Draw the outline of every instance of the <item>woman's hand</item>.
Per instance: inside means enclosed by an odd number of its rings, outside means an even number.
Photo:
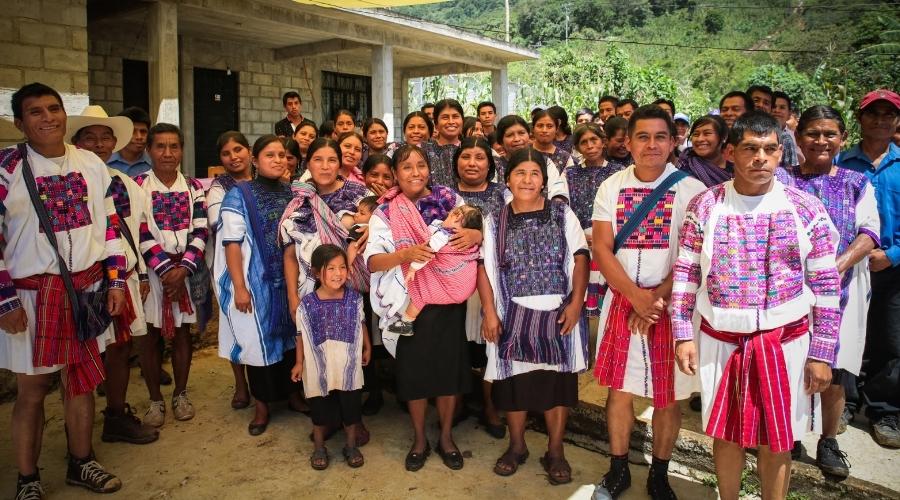
[[[380,197],[390,189],[386,187],[381,184],[377,183],[373,183],[367,187],[374,192],[376,196]]]
[[[245,286],[241,286],[239,287],[235,287],[234,302],[237,310],[243,313],[252,314],[252,300],[251,295]]]
[[[369,226],[367,225],[359,231],[360,237],[353,243],[356,247],[358,255],[364,253],[368,241],[369,231]]]
[[[569,335],[576,325],[577,325],[580,318],[583,305],[582,303],[576,303],[574,301],[565,307],[557,322],[557,323],[561,325],[560,334],[563,335]]]
[[[460,229],[449,239],[449,245],[454,249],[460,251],[467,250],[473,246],[480,245],[483,240],[483,236],[482,232],[475,229]]]
[[[481,330],[483,338],[487,342],[496,344],[498,343],[502,327],[500,320],[495,310],[485,314],[482,323]]]
[[[302,380],[303,370],[303,363],[304,362],[300,361],[295,363],[294,367],[291,370],[291,380],[294,382],[299,382]]]
[[[423,243],[421,244],[408,247],[402,250],[403,254],[403,261],[407,263],[417,262],[420,263],[429,263],[434,257],[434,251],[429,247],[427,243]]]
[[[139,291],[142,303],[146,301],[148,295],[150,290],[150,285],[148,280],[144,280],[139,283]]]

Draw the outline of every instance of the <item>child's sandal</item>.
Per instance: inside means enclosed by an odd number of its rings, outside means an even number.
[[[314,451],[310,458],[310,463],[311,467],[315,470],[324,470],[328,468],[330,461],[327,449],[323,447]]]
[[[364,458],[363,456],[357,447],[346,447],[346,446],[342,449],[342,453],[346,461],[348,466],[352,468],[356,468],[361,467],[364,463]]]

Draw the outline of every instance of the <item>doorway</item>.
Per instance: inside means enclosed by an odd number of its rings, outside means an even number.
[[[194,108],[194,124],[195,170],[197,176],[209,177],[208,168],[220,164],[216,143],[219,135],[227,130],[239,130],[239,109],[238,105],[239,77],[238,72],[201,68],[193,68]]]

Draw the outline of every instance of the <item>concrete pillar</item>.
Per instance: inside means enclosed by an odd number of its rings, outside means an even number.
[[[388,141],[394,141],[394,112],[393,93],[394,89],[393,78],[394,73],[393,62],[392,45],[382,45],[372,47],[371,63],[372,87],[372,107],[371,116],[381,118],[388,127]]]
[[[498,119],[503,117],[509,114],[509,93],[508,70],[506,64],[502,68],[493,70],[491,72],[492,102],[496,105]]]
[[[402,120],[410,113],[409,104],[409,78],[402,78],[400,85],[400,95],[401,99],[400,110],[400,116],[396,119],[398,130],[397,136],[399,140],[403,138],[403,130],[399,129],[402,127]]]
[[[147,20],[148,38],[150,115],[154,123],[163,122],[179,124],[179,76],[178,27],[177,4],[167,1],[158,1],[151,4]]]

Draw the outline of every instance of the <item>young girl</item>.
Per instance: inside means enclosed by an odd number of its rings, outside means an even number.
[[[395,181],[391,168],[391,158],[387,155],[375,153],[369,156],[364,163],[362,169],[363,176],[368,195],[381,196],[394,186]]]
[[[329,464],[329,457],[324,442],[329,428],[342,423],[346,433],[346,445],[341,452],[350,467],[356,468],[364,465],[364,459],[357,446],[357,424],[361,423],[361,390],[363,382],[362,367],[368,364],[371,353],[371,347],[364,322],[362,297],[353,289],[345,286],[348,274],[348,260],[343,250],[335,245],[324,244],[314,250],[311,260],[312,270],[316,277],[316,291],[304,296],[296,312],[297,335],[296,340],[296,362],[291,372],[291,379],[296,382],[305,379],[304,387],[311,410],[311,416],[314,426],[314,451],[309,461],[314,470],[325,470]]]

